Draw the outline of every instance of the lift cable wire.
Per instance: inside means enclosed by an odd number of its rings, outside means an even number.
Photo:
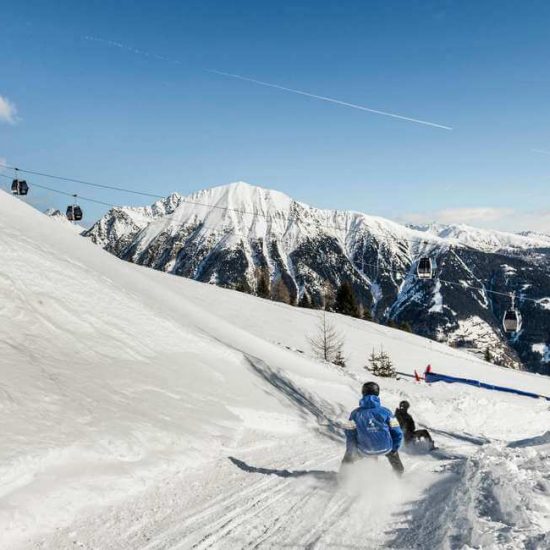
[[[9,169],[20,172],[49,178],[61,181],[80,184],[102,189],[107,189],[157,199],[165,199],[166,196],[152,193],[139,191],[132,189],[96,183],[84,180],[51,174],[49,173],[21,168],[9,165],[1,165],[0,168]],[[225,206],[215,205],[190,200],[184,197],[180,196],[182,202],[193,205],[226,211],[231,211],[239,214],[265,218],[269,221],[275,220],[271,216],[258,212],[252,212]],[[387,237],[387,234],[370,227],[362,227],[355,229],[324,224],[310,224],[315,227],[322,227],[335,231],[343,231],[348,234],[363,233],[366,231],[371,234]],[[439,240],[448,245],[448,241],[436,235],[427,234],[426,237],[407,237],[403,240],[408,243],[412,243],[416,242],[424,244],[429,244],[429,237]],[[472,251],[479,252],[479,250],[465,243],[457,242],[458,246]],[[118,206],[108,203],[91,199],[84,199],[115,208]],[[9,176],[1,174],[5,177]]]
[[[73,197],[77,196],[79,200],[82,200],[99,204],[112,207],[116,207],[113,204],[83,196],[73,193],[69,193],[33,182],[32,185],[39,188],[43,189],[63,195]],[[11,179],[11,177],[4,174],[0,174],[0,177]]]
[[[78,179],[66,177],[39,172],[6,165],[2,165],[0,168],[11,169],[21,172],[63,181],[81,184],[98,188],[108,189],[154,198],[166,198],[162,196],[155,194],[137,191],[135,190],[102,184],[95,183]]]
[[[460,283],[454,281],[450,281],[436,277],[436,280],[448,284],[458,286],[462,288],[470,288],[482,292],[487,292],[501,296],[511,298],[514,292],[501,292],[494,290],[490,290],[486,288],[482,281],[472,273],[472,276],[483,286],[479,287],[464,282]],[[106,202],[63,191],[35,183],[33,185],[42,189],[70,197],[76,197],[81,200],[116,208],[116,205]],[[378,260],[377,263],[362,263],[360,267],[373,267],[378,271],[380,267]],[[407,274],[400,271],[389,269],[388,273],[402,277]],[[197,229],[219,229],[219,226],[210,226],[205,224],[201,224]],[[521,297],[518,300],[538,303],[541,301],[533,298]],[[459,259],[463,266],[467,267],[462,260],[454,251],[450,246],[450,251]],[[233,231],[234,234],[243,237],[248,237],[248,235],[237,231]],[[12,179],[10,175],[0,174],[1,177]]]
[[[11,169],[16,172],[22,172],[63,181],[85,185],[127,193],[160,199],[167,198],[163,196],[151,193],[147,193],[126,188],[100,184],[82,180],[20,168],[13,166],[3,165],[4,168]],[[274,219],[260,212],[249,212],[229,207],[191,201],[182,196],[182,201],[186,203],[191,204],[249,215],[257,217],[262,217],[268,220]],[[487,289],[484,284],[474,273],[469,270],[473,277],[477,280],[481,287],[479,288],[464,283],[456,283],[439,279],[443,282],[460,286],[467,286],[474,289],[501,295],[511,298],[514,293],[505,293]],[[316,228],[320,226],[335,231],[344,231],[349,234],[354,233],[363,232],[367,230],[369,234],[378,234],[385,237],[386,235],[371,228],[348,229],[348,228],[319,224],[315,224]],[[118,208],[114,204],[78,195],[78,197],[82,200],[99,204],[113,208]],[[69,193],[43,185],[32,183],[37,187],[67,196],[74,196],[74,193]],[[425,238],[407,238],[407,242],[420,242],[424,244],[430,244]],[[466,269],[467,267],[463,260],[455,253],[453,245],[448,245],[450,251],[460,262]],[[459,243],[460,247],[479,252],[479,250],[464,243]],[[362,264],[366,266],[374,267],[378,270],[380,266],[378,262],[375,264]],[[538,303],[538,301],[530,298],[522,298],[522,300],[527,300]],[[210,229],[217,229],[203,224],[200,226]],[[1,173],[0,176],[7,178],[11,177]],[[245,237],[243,233],[239,235]]]

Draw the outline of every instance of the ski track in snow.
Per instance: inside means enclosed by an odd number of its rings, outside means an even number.
[[[81,528],[86,539],[109,518],[116,517],[116,544],[113,548],[140,548],[151,550],[174,548],[371,548],[383,546],[389,523],[405,525],[405,519],[391,522],[391,517],[396,511],[395,506],[401,495],[397,494],[383,506],[379,497],[376,508],[368,495],[347,486],[337,486],[333,480],[300,477],[280,477],[282,470],[272,467],[273,474],[251,473],[239,469],[225,457],[201,475],[207,479],[199,477],[200,495],[189,491],[186,478],[166,481],[169,488],[142,496],[136,501],[129,514],[125,505],[125,515],[114,514],[112,510],[95,518],[87,518]],[[341,457],[338,447],[330,449],[318,442],[309,442],[307,452],[298,455],[289,448],[283,454],[277,446],[267,453],[265,449],[246,449],[241,442],[238,447],[240,456],[246,458],[246,463],[273,461],[281,465],[291,463],[307,471],[311,469],[333,472]],[[101,546],[101,539],[79,544],[79,527],[74,525],[34,548],[96,548]],[[391,479],[392,474],[385,463],[376,464],[375,472],[398,490],[400,481]],[[169,499],[171,512],[160,519],[155,512]],[[368,518],[369,533],[365,533],[365,514]],[[224,495],[219,495],[219,486],[224,485]],[[408,464],[414,474],[416,464]],[[368,480],[359,475],[361,483]],[[130,528],[124,529],[127,521]]]
[[[463,353],[386,327],[330,314],[331,319],[345,335],[350,358],[346,371],[316,362],[307,356],[307,337],[315,327],[319,312],[294,308],[159,273],[122,262],[12,198],[0,193],[0,322],[0,432],[0,547],[12,550],[132,550],[277,548],[514,549],[536,550],[550,548],[550,426],[548,402],[453,385],[419,385],[406,380],[381,380],[384,404],[393,409],[401,399],[411,400],[418,424],[428,426],[441,450],[427,455],[403,452],[406,474],[397,480],[385,459],[358,463],[347,475],[336,477],[344,447],[339,423],[356,404],[358,387],[365,378],[364,359],[373,345],[384,345],[400,371],[409,374],[430,362],[436,371],[550,394],[550,379],[490,366]]]

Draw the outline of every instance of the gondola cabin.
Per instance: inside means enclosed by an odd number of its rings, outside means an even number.
[[[14,179],[12,182],[11,188],[12,194],[17,195],[27,195],[28,191],[29,191],[29,187],[26,181],[24,180]]]
[[[419,261],[417,267],[417,274],[419,279],[425,280],[433,278],[433,270],[434,272],[432,260],[428,257],[422,257]]]
[[[77,205],[69,205],[66,212],[66,216],[69,221],[78,221],[82,220],[83,214],[82,209]]]
[[[515,309],[510,309],[505,312],[503,319],[503,327],[506,333],[514,333],[519,332],[521,328],[522,320],[521,315],[519,311]]]

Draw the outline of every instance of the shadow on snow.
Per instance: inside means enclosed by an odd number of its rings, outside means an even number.
[[[257,473],[265,475],[272,475],[285,478],[312,477],[316,479],[328,481],[336,481],[339,472],[334,471],[312,470],[299,470],[275,469],[252,466],[243,461],[229,455],[228,459],[240,469],[248,473]]]

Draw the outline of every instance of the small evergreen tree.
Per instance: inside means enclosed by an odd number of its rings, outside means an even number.
[[[347,367],[346,366],[346,359],[343,354],[342,350],[337,350],[335,357],[333,361],[334,364],[343,368]]]
[[[406,332],[412,333],[412,329],[411,325],[407,322],[403,322],[399,324],[399,329]]]
[[[270,281],[269,272],[267,267],[256,268],[256,295],[263,298],[270,298]]]
[[[486,347],[484,355],[484,360],[487,362],[492,362],[493,360],[492,355],[490,351],[489,347]]]
[[[360,318],[367,321],[372,321],[373,319],[371,312],[367,306],[363,305],[361,305],[360,310]]]
[[[358,318],[360,317],[359,308],[355,296],[352,285],[348,280],[341,283],[336,294],[334,308],[336,312]]]
[[[304,288],[304,290],[301,297],[300,297],[298,305],[303,308],[312,308],[313,304],[310,296],[308,292]]]
[[[250,293],[251,290],[249,285],[246,279],[240,279],[235,285],[234,289],[237,291],[245,293]]]
[[[396,372],[390,357],[381,347],[380,351],[377,354],[374,349],[374,347],[369,358],[369,366],[366,367],[370,372],[376,376],[385,377],[396,378]]]

